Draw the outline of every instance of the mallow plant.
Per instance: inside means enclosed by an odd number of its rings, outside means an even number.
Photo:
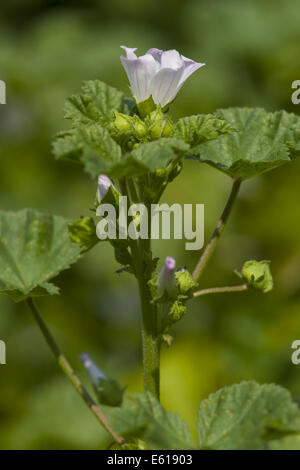
[[[136,56],[136,49],[124,47],[125,55],[120,58],[131,86],[132,97],[98,80],[85,81],[79,94],[69,97],[65,104],[65,118],[71,121],[69,129],[58,133],[53,143],[53,153],[58,160],[65,159],[78,164],[98,183],[93,212],[87,208],[86,216],[72,221],[58,215],[44,214],[32,209],[24,209],[17,212],[0,211],[0,290],[16,302],[25,301],[62,370],[110,437],[110,445],[124,449],[270,449],[300,448],[300,410],[288,391],[275,384],[259,384],[254,381],[244,382],[220,389],[201,402],[198,412],[197,443],[185,422],[175,413],[167,411],[160,402],[160,349],[166,347],[172,355],[172,326],[186,314],[189,301],[197,302],[200,296],[244,291],[245,300],[249,289],[257,289],[263,294],[272,290],[273,284],[269,261],[252,259],[237,267],[240,279],[238,285],[221,287],[201,288],[201,278],[221,236],[243,181],[269,171],[291,161],[300,154],[300,117],[284,111],[268,112],[260,108],[238,108],[220,109],[213,113],[185,116],[174,122],[168,113],[179,91],[190,75],[204,66],[172,50],[151,49],[143,56]],[[94,398],[90,395],[53,338],[36,306],[36,297],[59,294],[59,289],[52,282],[53,278],[76,262],[89,251],[105,243],[111,243],[121,271],[135,277],[139,294],[142,331],[144,393],[127,393],[124,385],[103,373],[86,352],[80,358],[94,387]],[[201,251],[195,268],[176,266],[176,261],[166,253],[161,270],[157,270],[158,260],[151,248],[151,236],[144,236],[140,226],[147,221],[148,233],[153,223],[150,209],[153,204],[158,204],[168,184],[172,183],[181,172],[185,159],[194,159],[195,170],[205,163],[226,174],[232,181],[232,189],[215,229],[205,247]],[[126,197],[131,210],[125,213],[119,201]],[[148,209],[145,221],[140,207]],[[91,183],[91,199],[96,189]]]

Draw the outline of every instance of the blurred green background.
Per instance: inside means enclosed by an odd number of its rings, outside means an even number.
[[[70,1],[38,0],[9,0],[0,6],[0,78],[7,82],[7,104],[0,107],[0,193],[1,209],[12,210],[31,207],[75,218],[89,213],[97,186],[80,168],[69,163],[56,162],[51,154],[51,141],[55,132],[69,125],[62,120],[63,103],[66,97],[79,90],[82,80],[98,78],[128,92],[128,82],[119,60],[121,44],[138,48],[141,54],[151,47],[165,49],[176,48],[184,55],[208,65],[190,77],[171,109],[173,119],[187,114],[212,112],[217,108],[231,106],[261,106],[271,111],[283,108],[298,114],[300,108],[291,103],[291,82],[299,78],[300,0],[184,0],[103,0]],[[295,398],[300,398],[300,367],[291,364],[291,342],[300,337],[300,253],[299,182],[300,160],[295,162],[245,183],[232,217],[202,282],[203,287],[238,283],[233,270],[240,268],[244,260],[254,258],[271,260],[276,289],[268,295],[252,292],[222,295],[200,299],[191,304],[187,316],[173,329],[174,343],[170,349],[162,348],[162,402],[168,409],[178,411],[194,429],[199,401],[221,386],[246,379],[279,383],[289,388]],[[0,338],[7,342],[7,365],[0,366],[0,449],[78,449],[103,448],[108,442],[106,435],[56,365],[26,307],[3,297],[0,301]],[[38,305],[51,330],[84,381],[89,383],[77,355],[87,351],[106,373],[117,378],[132,391],[142,391],[138,296],[134,279],[127,274],[116,275],[117,265],[107,244],[101,244],[55,282],[61,287],[61,296],[38,300]],[[214,227],[230,188],[230,178],[209,167],[190,160],[176,182],[170,185],[164,197],[165,202],[205,203],[206,239]],[[198,256],[196,252],[185,252],[184,240],[155,242],[154,249],[162,258],[168,255],[176,257],[178,266],[193,268]]]

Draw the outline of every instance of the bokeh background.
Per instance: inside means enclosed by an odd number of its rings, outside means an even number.
[[[95,183],[80,168],[69,163],[56,162],[51,153],[51,141],[55,132],[65,127],[62,110],[65,98],[79,90],[82,80],[97,78],[128,92],[128,84],[119,60],[121,44],[138,48],[141,54],[151,47],[165,49],[176,48],[184,55],[208,64],[188,80],[170,111],[174,119],[187,114],[212,112],[217,108],[231,106],[260,106],[271,111],[281,109],[299,113],[300,108],[291,103],[291,82],[299,78],[300,0],[163,0],[88,0],[84,1],[32,0],[0,2],[0,78],[7,82],[7,104],[0,107],[0,209],[13,210],[30,207],[75,218],[90,213],[96,189]],[[300,337],[300,255],[299,182],[300,160],[245,183],[231,219],[202,282],[203,287],[238,283],[234,271],[250,258],[271,260],[275,283],[274,291],[268,295],[252,292],[222,295],[200,299],[191,304],[187,316],[173,329],[174,343],[170,349],[164,348],[162,354],[162,401],[167,408],[178,412],[195,428],[197,408],[201,399],[222,386],[246,379],[255,379],[260,382],[277,382],[289,388],[295,398],[300,398],[300,367],[291,364],[291,342]],[[0,301],[0,338],[7,342],[7,365],[0,366],[0,449],[79,449],[102,448],[109,442],[105,434],[57,367],[26,307],[2,297]],[[116,275],[117,265],[107,244],[100,244],[70,270],[60,275],[56,282],[61,288],[61,296],[40,299],[37,304],[49,326],[79,374],[89,387],[87,377],[78,359],[80,352],[87,351],[105,372],[118,379],[132,391],[142,391],[138,296],[134,279],[127,274]],[[170,185],[164,197],[165,202],[205,203],[205,229],[208,237],[221,211],[230,188],[230,178],[207,166],[189,160],[176,182]],[[184,251],[184,241],[163,241],[154,243],[155,252],[163,258],[168,254],[176,257],[178,266],[194,267],[198,253]]]

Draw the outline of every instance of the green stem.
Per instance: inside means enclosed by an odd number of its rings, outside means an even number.
[[[136,277],[138,282],[142,319],[143,364],[144,386],[144,390],[152,393],[158,400],[160,395],[160,339],[157,308],[153,303],[150,289],[148,284],[151,274],[149,269],[147,269],[147,263],[151,258],[151,239],[146,239],[130,240],[130,244]],[[135,185],[134,180],[127,179],[127,195],[130,195],[130,202],[140,202]],[[147,206],[148,212],[148,230],[151,234],[151,212]]]
[[[208,262],[210,258],[213,253],[218,240],[224,228],[225,224],[232,209],[234,202],[235,201],[241,184],[241,180],[235,179],[232,186],[231,192],[228,199],[222,214],[212,235],[208,243],[205,248],[203,253],[193,273],[193,280],[198,281]]]
[[[55,341],[38,311],[34,303],[32,298],[28,298],[26,301],[48,345],[56,358],[59,365],[65,374],[71,382],[84,401],[96,417],[101,424],[111,436],[117,444],[121,445],[125,443],[125,440],[115,432],[114,432],[105,416],[89,394],[72,368],[70,364],[63,354]]]
[[[248,289],[247,283],[242,285],[234,286],[229,286],[210,288],[204,289],[194,292],[193,295],[194,297],[198,297],[203,295],[221,293],[240,292]]]
[[[160,396],[160,341],[159,332],[157,326],[157,309],[151,302],[152,300],[149,288],[146,280],[141,277],[138,277],[138,281],[141,305],[142,319],[142,330],[143,352],[143,363],[144,385],[145,392],[148,391],[152,393],[158,400]]]

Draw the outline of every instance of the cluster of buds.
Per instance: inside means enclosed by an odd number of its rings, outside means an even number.
[[[165,116],[160,107],[158,107],[148,114],[146,115],[144,120],[137,115],[131,116],[118,112],[114,112],[115,119],[111,127],[116,134],[116,136],[132,138],[140,142],[152,141],[164,137],[170,137],[174,132],[174,127],[169,117]]]
[[[154,297],[154,301],[159,302],[164,302],[170,304],[169,312],[162,325],[162,332],[161,330],[162,339],[170,346],[172,342],[172,338],[168,333],[171,326],[182,318],[186,311],[186,302],[192,295],[193,291],[197,285],[194,281],[191,275],[186,268],[182,268],[176,271],[176,263],[175,259],[171,257],[167,257],[158,277],[154,277],[149,283]]]

